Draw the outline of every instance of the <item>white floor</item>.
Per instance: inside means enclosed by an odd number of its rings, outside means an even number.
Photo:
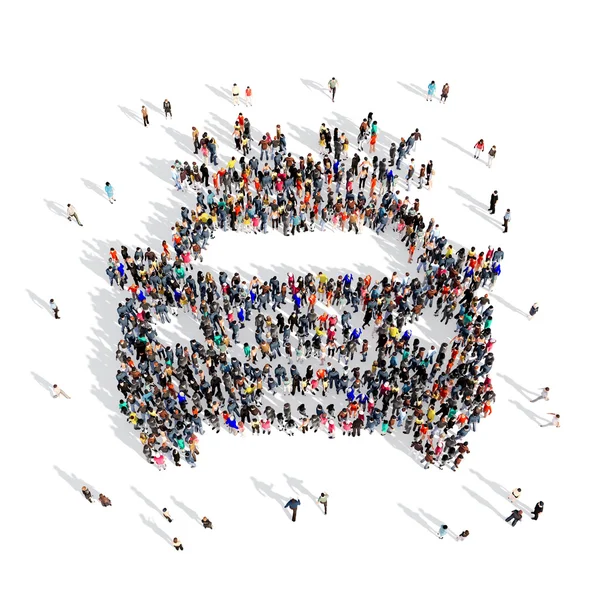
[[[585,113],[595,93],[582,105],[574,86],[586,85],[585,64],[563,54],[557,43],[572,16],[550,6],[429,4],[350,7],[347,3],[282,5],[228,3],[225,9],[194,3],[104,3],[96,8],[62,2],[32,6],[14,18],[20,24],[4,39],[7,75],[15,81],[10,108],[3,110],[6,143],[5,260],[4,291],[4,468],[10,472],[3,494],[4,598],[30,598],[51,590],[62,598],[207,593],[214,598],[261,594],[266,598],[426,592],[454,598],[560,596],[590,589],[594,534],[598,485],[587,465],[593,440],[579,424],[592,419],[596,392],[579,392],[583,370],[595,351],[595,318],[581,312],[583,285],[573,252],[594,242],[597,197],[577,192],[590,157],[576,141],[585,126],[592,145],[594,121]],[[199,467],[157,471],[143,460],[139,443],[116,407],[114,347],[120,336],[115,309],[121,294],[108,287],[104,271],[108,247],[157,245],[166,238],[183,202],[192,207],[192,195],[175,194],[168,181],[171,161],[190,159],[191,126],[216,135],[222,157],[233,154],[229,128],[240,109],[260,133],[281,125],[294,156],[317,151],[317,131],[321,121],[355,135],[359,121],[372,110],[381,128],[384,147],[418,127],[424,136],[416,154],[418,163],[433,159],[437,173],[432,191],[412,191],[426,217],[435,217],[447,237],[458,244],[483,248],[501,245],[507,255],[494,294],[495,382],[498,398],[493,414],[469,440],[472,451],[458,472],[421,469],[393,438],[327,439],[326,435],[237,439],[224,433],[202,437]],[[406,253],[369,232],[356,236],[329,231],[290,238],[219,233],[206,254],[204,268],[262,275],[310,269],[376,275],[406,268]],[[547,508],[537,523],[526,519],[513,530],[502,519],[513,510],[505,495],[519,485],[527,508],[543,499]],[[452,85],[448,104],[426,103],[420,91],[431,79]],[[473,160],[469,150],[480,137],[499,149],[492,169]],[[234,81],[254,89],[254,107],[237,109],[227,95]],[[87,505],[79,491],[83,484],[112,498],[113,508]],[[443,520],[455,534],[468,527],[472,535],[464,545],[433,535]],[[586,23],[580,21],[570,48],[585,60]],[[281,504],[293,495],[302,500],[297,523],[292,523]],[[169,339],[185,339],[195,331],[183,321],[164,332]],[[340,82],[335,104],[318,88],[334,75]],[[560,412],[562,429],[537,427],[546,412]],[[552,391],[550,403],[529,404],[535,389],[548,385]],[[85,227],[80,228],[63,218],[67,202],[75,205]],[[323,490],[330,494],[329,516],[323,516],[313,499]],[[501,195],[495,220],[485,208],[494,188]],[[514,214],[509,234],[503,234],[499,223],[506,207]],[[58,382],[73,399],[53,399],[47,389]],[[167,122],[157,110],[168,96],[175,117]],[[100,191],[110,179],[118,202],[111,206]],[[150,128],[143,128],[138,119],[142,103],[150,108]],[[419,335],[443,341],[426,318]],[[63,319],[55,322],[46,306],[53,296]],[[535,300],[542,308],[531,323],[524,315]],[[177,535],[186,549],[178,554],[167,543]],[[203,531],[197,520],[207,514],[215,530]],[[175,521],[168,525],[158,513],[168,506]]]

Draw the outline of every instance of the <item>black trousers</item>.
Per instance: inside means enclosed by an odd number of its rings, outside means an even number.
[[[294,522],[296,521],[297,511],[297,507],[292,509],[292,521]]]
[[[148,116],[144,116],[143,119],[144,126],[150,125],[149,124],[149,120]]]

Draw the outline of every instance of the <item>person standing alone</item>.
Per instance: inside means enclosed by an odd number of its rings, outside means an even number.
[[[543,501],[540,501],[535,505],[533,513],[532,520],[538,520],[539,514],[543,513],[544,505]]]
[[[512,527],[516,527],[515,526],[522,518],[523,512],[524,511],[515,509],[511,513],[505,520],[505,522],[510,523],[512,520]]]
[[[67,204],[67,217],[70,222],[72,219],[76,219],[75,220],[79,226],[83,226],[79,219],[77,214],[76,209],[72,204]]]
[[[143,122],[145,127],[149,125],[148,111],[146,107],[143,104],[141,111],[143,118]]]
[[[324,514],[327,515],[328,498],[328,494],[326,493],[321,493],[320,497],[318,498],[318,502],[323,506],[324,510]]]
[[[109,200],[111,204],[117,199],[114,197],[114,190],[111,184],[107,181],[105,185],[105,191]]]
[[[488,211],[491,214],[495,214],[495,209],[497,202],[499,198],[497,190],[493,190],[495,191],[491,194],[490,201],[490,205]]]
[[[54,300],[55,299],[50,299],[49,304],[51,310],[53,311],[55,319],[60,319],[59,313],[59,309]]]
[[[171,104],[168,99],[165,99],[163,103],[163,109],[165,114],[165,118],[166,120],[168,116],[170,116],[172,120]]]
[[[332,102],[336,101],[335,100],[336,91],[338,83],[335,77],[333,77],[329,80],[328,85],[332,98]]]
[[[296,520],[297,513],[297,509],[301,504],[300,500],[292,498],[286,504],[284,508],[288,508],[292,510],[292,521],[295,522]]]
[[[239,99],[240,91],[238,86],[237,83],[234,83],[232,89],[232,93],[233,103],[235,106],[239,105]]]
[[[504,229],[503,233],[506,233],[508,230],[508,225],[511,220],[511,214],[510,209],[507,209],[507,210],[503,218],[503,223]]]

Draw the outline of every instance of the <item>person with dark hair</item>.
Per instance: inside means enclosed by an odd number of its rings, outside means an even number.
[[[324,514],[327,515],[328,499],[328,494],[323,492],[324,493],[321,493],[318,499],[318,503],[322,505],[324,509]]]
[[[521,521],[523,513],[523,510],[519,510],[515,509],[511,513],[505,520],[505,522],[510,523],[512,520],[512,527],[516,527],[515,526],[519,521]]]
[[[465,541],[466,539],[470,534],[469,530],[465,530],[459,534],[456,538],[456,541]]]
[[[292,521],[294,522],[296,521],[297,511],[298,508],[301,504],[300,500],[292,498],[288,501],[284,507],[284,508],[288,508],[292,510]]]
[[[84,485],[81,489],[82,493],[87,501],[90,503],[93,503],[93,500],[91,491],[85,486]]]
[[[332,102],[334,102],[338,83],[335,77],[333,77],[329,80],[328,85],[332,98]]]
[[[141,109],[141,115],[142,113],[144,127],[148,126],[149,124],[148,110],[147,110],[146,106],[143,105]]]
[[[170,116],[172,120],[171,104],[168,99],[165,99],[163,103],[163,109],[165,114],[165,118],[166,120],[168,116]]]
[[[532,520],[538,520],[539,514],[543,513],[544,507],[544,501],[540,501],[535,505],[533,513]]]
[[[201,520],[202,524],[205,529],[213,529],[212,524],[212,523],[205,515]]]
[[[446,103],[449,93],[450,87],[448,83],[445,83],[442,88],[440,99],[440,103]]]
[[[491,214],[495,214],[495,209],[497,202],[499,198],[497,190],[494,190],[490,198],[490,205],[488,210]]]
[[[508,231],[508,227],[509,223],[511,220],[511,213],[509,208],[508,208],[503,218],[503,225],[504,229],[503,233],[509,232]]]
[[[172,522],[172,518],[167,508],[163,508],[162,510],[162,514],[165,519],[170,523]]]
[[[184,548],[181,542],[175,537],[172,542],[173,547],[177,550],[175,551],[182,551],[185,549]]]

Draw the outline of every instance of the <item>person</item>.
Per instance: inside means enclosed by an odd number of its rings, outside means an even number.
[[[491,169],[492,163],[496,155],[496,147],[494,144],[490,149],[488,153],[488,161],[487,165],[489,169],[490,167]]]
[[[558,428],[560,427],[560,415],[555,413],[546,413],[552,416],[552,420],[540,426],[541,427],[554,426]]]
[[[57,384],[54,384],[52,388],[52,394],[55,399],[61,395],[70,400],[70,396],[65,393]]]
[[[484,151],[484,141],[485,140],[481,139],[474,145],[475,152],[474,153],[474,158],[478,160],[480,156],[482,151]]]
[[[444,524],[442,524],[439,529],[438,534],[438,538],[441,539],[448,533],[448,526]]]
[[[81,489],[82,493],[87,501],[90,503],[93,503],[93,500],[91,491],[85,486],[84,485]]]
[[[338,83],[335,77],[333,77],[329,80],[328,85],[332,98],[332,102],[334,102]]]
[[[114,190],[111,184],[107,181],[105,185],[105,191],[109,200],[111,204],[117,199],[114,197]]]
[[[53,311],[55,319],[60,319],[59,313],[59,309],[54,300],[55,299],[50,299],[49,304],[51,310]]]
[[[165,519],[170,523],[172,522],[172,518],[167,508],[163,508],[162,510],[162,514]]]
[[[507,209],[505,214],[503,218],[503,223],[504,229],[503,233],[506,233],[508,230],[508,225],[511,220],[511,214],[510,209]]]
[[[169,115],[172,118],[171,104],[169,100],[165,99],[163,103],[163,109],[165,114],[165,118],[166,120]]]
[[[99,500],[100,502],[103,507],[107,507],[112,506],[112,502],[111,501],[108,497],[101,493],[100,495],[99,493]]]
[[[548,401],[549,399],[549,392],[550,388],[549,387],[545,387],[537,397],[529,401],[533,403],[534,403],[541,399]]]
[[[79,226],[83,226],[79,219],[76,209],[72,204],[67,204],[67,217],[70,222],[72,219],[76,219],[75,220]]]
[[[245,91],[246,101],[246,105],[248,106],[252,106],[252,90],[250,86],[247,86]]]
[[[212,522],[205,516],[204,516],[201,521],[204,528],[207,529],[213,529],[212,524]]]
[[[456,539],[456,541],[465,541],[466,539],[470,534],[469,530],[465,530],[459,534]]]
[[[432,80],[428,86],[427,90],[426,101],[432,101],[433,98],[436,90],[436,85],[434,80]]]
[[[328,494],[327,494],[323,492],[318,499],[318,502],[323,506],[324,510],[324,514],[327,515],[328,499]]]
[[[518,500],[521,494],[521,488],[514,488],[508,498],[510,500],[512,504],[513,503]]]
[[[543,512],[544,506],[544,505],[543,501],[538,501],[540,502],[537,502],[534,508],[532,519],[533,520],[538,520],[539,515]]]
[[[146,106],[143,105],[141,109],[141,115],[142,113],[144,127],[148,126],[149,124],[148,110],[147,110]]]
[[[184,548],[181,542],[175,537],[172,542],[173,547],[178,551],[182,550],[183,552]]]
[[[442,89],[440,100],[440,103],[446,103],[449,93],[450,88],[448,83],[445,83]]]
[[[232,89],[233,104],[236,106],[239,105],[239,99],[240,91],[238,86],[237,83],[234,83]]]
[[[284,508],[288,508],[292,510],[292,521],[295,522],[296,520],[297,513],[297,509],[301,504],[300,500],[298,499],[291,498],[286,504]]]
[[[490,206],[488,210],[491,214],[495,214],[495,209],[497,202],[499,198],[497,190],[494,190],[490,198]]]
[[[505,520],[505,522],[510,523],[512,520],[512,527],[513,527],[522,519],[523,511],[524,510],[520,510],[514,509],[511,513]]]
[[[539,310],[539,307],[537,303],[535,303],[530,307],[529,312],[529,320],[530,320],[536,315]]]

